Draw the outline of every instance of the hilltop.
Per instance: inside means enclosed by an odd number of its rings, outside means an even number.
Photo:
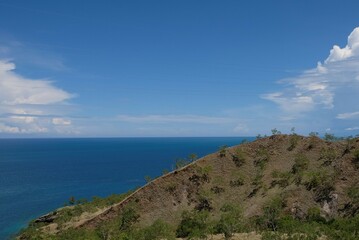
[[[84,202],[57,210],[35,220],[20,234],[19,239],[169,239],[176,237],[203,238],[213,233],[223,234],[228,238],[235,233],[256,231],[258,239],[276,239],[286,233],[287,239],[315,239],[319,237],[333,239],[337,236],[344,236],[343,239],[357,239],[359,226],[359,137],[340,141],[325,141],[315,136],[307,137],[292,134],[290,135],[275,135],[229,148],[223,148],[219,151],[199,159],[183,167],[157,178],[133,192],[112,196],[106,199],[96,199],[92,202]]]

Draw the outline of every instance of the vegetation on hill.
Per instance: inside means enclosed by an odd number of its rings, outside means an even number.
[[[145,186],[127,194],[115,195],[103,199],[97,198],[90,202],[82,201],[78,202],[71,198],[70,205],[33,221],[19,236],[20,239],[127,239],[143,240],[184,238],[193,239],[204,239],[213,234],[220,234],[225,239],[235,238],[237,233],[256,232],[261,239],[359,239],[359,138],[339,139],[331,135],[322,140],[314,133],[307,137],[297,135],[293,130],[291,135],[283,135],[274,128],[272,137],[259,136],[256,141],[229,148],[225,146],[221,147],[218,152],[197,160],[195,155],[184,161],[178,161],[174,171],[148,182]]]

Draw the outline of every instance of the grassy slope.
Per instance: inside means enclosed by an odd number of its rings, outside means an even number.
[[[298,219],[305,219],[311,209],[318,209],[322,217],[329,219],[336,217],[344,217],[356,215],[358,211],[357,205],[353,204],[356,188],[359,182],[358,166],[355,162],[354,152],[359,150],[359,139],[337,142],[326,142],[316,137],[304,137],[296,135],[275,135],[270,137],[233,147],[207,156],[185,167],[158,178],[131,194],[122,201],[123,196],[111,202],[93,207],[90,202],[86,206],[91,209],[92,214],[87,214],[85,208],[75,214],[71,214],[76,207],[59,213],[51,223],[37,223],[27,230],[32,231],[41,226],[45,232],[56,233],[72,227],[84,231],[98,228],[106,222],[110,222],[116,219],[130,206],[134,208],[139,216],[136,226],[145,227],[153,224],[158,218],[173,226],[177,226],[180,222],[183,211],[199,210],[208,210],[211,219],[218,220],[222,214],[220,210],[224,204],[240,205],[243,210],[243,218],[248,219],[262,215],[266,204],[273,198],[280,197],[283,201],[283,212]],[[351,190],[354,194],[347,195]]]

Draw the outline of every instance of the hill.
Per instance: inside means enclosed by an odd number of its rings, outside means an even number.
[[[323,140],[315,136],[307,137],[292,135],[275,135],[229,148],[223,148],[217,152],[206,156],[181,168],[157,178],[133,192],[125,194],[112,196],[106,199],[96,199],[91,202],[84,202],[57,210],[34,221],[19,235],[19,239],[168,239],[175,237],[204,238],[212,233],[221,234],[228,238],[235,233],[256,231],[262,239],[278,239],[284,236],[288,239],[315,239],[322,237],[333,239],[340,235],[344,239],[359,239],[359,139],[355,138],[332,142]]]

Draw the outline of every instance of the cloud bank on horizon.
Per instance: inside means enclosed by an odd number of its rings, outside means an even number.
[[[15,64],[9,61],[0,60],[0,133],[23,134],[50,133],[48,132],[64,133],[72,130],[67,127],[71,125],[71,120],[55,116],[63,113],[56,107],[65,104],[67,100],[71,99],[73,95],[59,88],[54,86],[52,82],[47,80],[38,80],[26,78],[16,73],[15,72]]]

